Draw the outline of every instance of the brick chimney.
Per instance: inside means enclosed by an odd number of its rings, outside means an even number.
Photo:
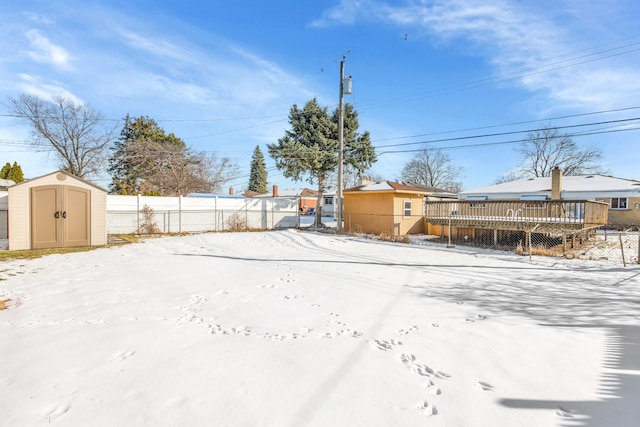
[[[234,195],[234,191],[233,187],[230,187],[229,190],[229,195]]]
[[[273,185],[272,196],[275,197],[273,198],[278,197],[278,187],[277,185]]]
[[[560,200],[562,192],[562,172],[559,166],[555,166],[552,172],[551,181],[552,179],[551,200]]]

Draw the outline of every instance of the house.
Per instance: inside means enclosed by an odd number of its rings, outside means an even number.
[[[317,202],[318,192],[307,188],[297,189],[290,189],[280,190],[277,185],[274,185],[271,194],[260,194],[253,197],[261,198],[266,197],[270,198],[285,197],[289,198],[294,197],[299,198],[299,213],[304,214],[312,213],[316,210]]]
[[[455,195],[433,188],[388,181],[378,181],[344,190],[344,228],[350,231],[375,234],[385,233],[394,236],[424,233],[424,203],[427,197],[439,199],[449,197],[454,198]]]
[[[99,246],[107,244],[106,208],[107,191],[84,180],[63,171],[58,171],[8,187],[9,233],[9,250],[15,250],[85,246]]]
[[[323,194],[322,214],[323,216],[332,217],[336,217],[337,200],[337,196],[336,192],[332,192]]]
[[[605,202],[608,206],[608,225],[619,228],[626,228],[640,225],[640,181],[619,178],[601,175],[562,176],[562,171],[556,168],[553,172],[557,184],[554,188],[553,177],[543,177],[523,179],[462,192],[459,195],[460,200],[474,201],[489,200],[507,200],[540,201],[558,199],[570,201],[579,200]]]

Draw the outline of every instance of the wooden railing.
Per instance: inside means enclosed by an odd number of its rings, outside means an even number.
[[[582,200],[552,200],[534,201],[512,200],[493,200],[475,201],[460,200],[456,201],[430,201],[425,203],[425,220],[430,223],[442,225],[447,224],[462,227],[500,227],[508,229],[524,229],[531,224],[539,224],[543,228],[588,228],[599,227],[607,224],[608,216],[608,204],[601,202]]]

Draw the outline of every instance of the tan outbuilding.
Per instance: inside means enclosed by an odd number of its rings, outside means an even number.
[[[98,246],[107,245],[106,216],[107,191],[103,189],[63,171],[58,171],[41,177],[26,181],[8,188],[9,232],[9,250],[16,250],[67,247]]]
[[[388,181],[370,182],[360,186],[344,190],[344,228],[349,231],[376,234],[386,234],[393,236],[424,233],[424,204],[425,200],[443,191],[434,188],[417,186]],[[447,197],[455,197],[450,193],[441,193]],[[436,199],[440,199],[439,195]]]

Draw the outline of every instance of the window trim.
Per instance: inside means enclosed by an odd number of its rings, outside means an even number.
[[[610,200],[609,205],[609,209],[612,210],[620,210],[618,211],[624,210],[628,210],[628,197],[611,197]],[[620,207],[620,201],[624,199],[624,207]],[[614,200],[618,201],[617,202],[617,207],[613,207],[614,203]]]
[[[412,217],[412,200],[404,200],[403,205],[403,216],[404,218],[408,218]],[[407,210],[409,214],[407,216]],[[408,208],[407,206],[408,203]]]

